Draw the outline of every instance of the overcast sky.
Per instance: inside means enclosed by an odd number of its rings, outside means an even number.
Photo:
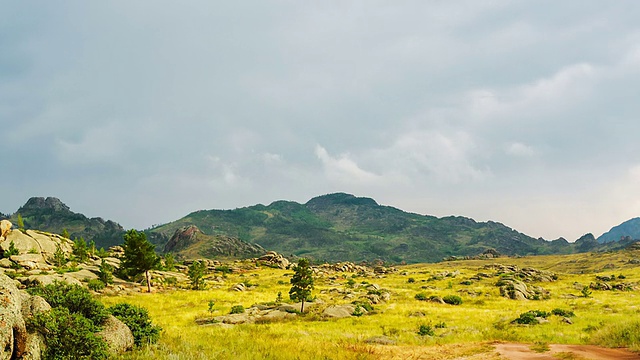
[[[455,215],[498,221],[534,237],[576,239],[588,231],[598,235],[640,213],[640,1],[600,1],[292,1],[0,1],[0,94],[1,212],[13,213],[32,196],[57,196],[74,211],[117,221],[127,228],[142,228],[175,220],[198,209],[228,209],[283,199],[304,202],[315,196],[333,192],[347,192],[409,211],[439,216]]]

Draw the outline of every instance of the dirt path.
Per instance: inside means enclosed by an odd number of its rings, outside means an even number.
[[[500,357],[506,360],[555,360],[562,359],[585,360],[640,360],[640,355],[621,349],[611,349],[588,345],[549,345],[550,350],[543,353],[538,353],[531,350],[529,344],[505,343],[495,345],[496,350]]]

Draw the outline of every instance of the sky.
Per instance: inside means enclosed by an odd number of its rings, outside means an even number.
[[[318,195],[344,191],[408,211],[438,216],[456,215],[499,222],[532,236],[573,241],[588,231],[597,236],[640,212],[640,2],[634,0],[602,1],[585,0],[338,1],[36,1],[0,0],[0,188],[0,212],[13,213],[32,196],[57,196],[75,212],[117,221],[126,228],[143,228],[176,220],[199,209],[230,209],[281,200],[304,202]]]

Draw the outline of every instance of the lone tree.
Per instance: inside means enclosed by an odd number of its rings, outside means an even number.
[[[188,277],[190,278],[192,289],[197,290],[204,289],[205,283],[204,276],[206,271],[206,267],[203,262],[198,261],[194,261],[188,268]]]
[[[290,299],[294,301],[301,301],[301,312],[304,312],[304,303],[311,295],[311,291],[314,287],[314,283],[312,271],[310,265],[309,260],[305,258],[301,258],[296,266],[292,267],[295,272],[290,281],[292,286],[289,292]]]
[[[124,256],[122,260],[122,265],[127,271],[128,275],[135,276],[144,272],[146,279],[148,290],[151,293],[151,284],[149,270],[156,268],[160,262],[160,257],[157,256],[154,250],[154,245],[147,240],[145,233],[130,229],[124,236],[124,243],[122,246],[124,250]]]

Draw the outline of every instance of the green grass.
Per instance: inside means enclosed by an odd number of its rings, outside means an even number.
[[[640,268],[626,263],[629,258],[640,257],[637,253],[622,252],[596,255],[586,254],[451,262],[405,266],[397,273],[375,278],[354,277],[356,286],[363,281],[374,283],[391,292],[391,300],[375,306],[373,314],[337,320],[325,320],[318,315],[326,305],[350,303],[331,288],[350,289],[347,285],[354,273],[337,273],[317,278],[313,294],[322,302],[308,315],[284,322],[239,325],[231,329],[196,325],[195,318],[228,314],[236,304],[247,308],[257,302],[275,302],[278,292],[288,295],[290,271],[268,268],[251,270],[243,274],[229,274],[223,283],[211,283],[205,291],[175,290],[101,298],[107,305],[124,301],[147,308],[153,320],[164,329],[159,345],[126,355],[130,359],[344,359],[419,358],[420,354],[431,354],[423,358],[448,359],[489,351],[492,341],[522,342],[532,344],[596,344],[613,347],[626,346],[640,351],[640,321],[632,321],[640,312],[640,296],[638,291],[594,291],[590,298],[580,297],[580,285],[588,285],[606,264],[615,264],[615,269],[607,269],[606,273],[625,274],[624,282],[640,283]],[[556,282],[533,284],[551,291],[551,298],[538,301],[518,301],[502,298],[496,285],[497,277],[483,278],[469,286],[458,283],[480,272],[494,273],[481,267],[495,262],[523,267],[530,266],[555,272],[560,276]],[[551,312],[555,309],[574,313],[571,324],[565,323],[561,316],[548,316],[548,324],[520,325],[511,323],[522,313],[532,310]],[[462,298],[462,304],[455,306],[414,299],[417,293],[442,297],[455,294]],[[388,346],[366,344],[365,339],[383,335],[391,337],[398,345]],[[258,286],[246,292],[230,292],[229,287],[248,278]],[[455,279],[430,280],[434,274],[455,270],[461,271]],[[420,325],[432,326],[433,336],[419,336]],[[210,301],[216,302],[212,315],[208,310]],[[410,276],[415,282],[407,282]],[[435,326],[444,323],[446,327]]]

